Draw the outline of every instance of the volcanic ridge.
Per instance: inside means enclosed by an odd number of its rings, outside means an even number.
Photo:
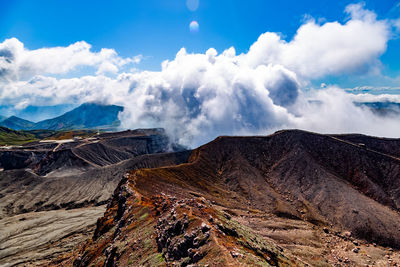
[[[297,130],[283,130],[268,136],[244,137],[221,137],[192,151],[185,161],[177,165],[133,170],[120,181],[103,217],[98,218],[93,236],[72,252],[64,254],[50,264],[56,266],[342,266],[395,266],[399,264],[400,232],[400,158],[400,140],[371,137],[357,134],[339,135],[324,135]]]

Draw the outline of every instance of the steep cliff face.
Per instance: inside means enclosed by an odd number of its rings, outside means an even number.
[[[176,166],[133,171],[117,188],[104,216],[98,220],[94,236],[72,255],[67,255],[56,264],[80,266],[96,265],[117,266],[159,265],[164,266],[186,265],[235,266],[246,265],[250,266],[329,265],[341,264],[358,265],[371,263],[390,264],[400,260],[397,250],[400,246],[399,216],[400,160],[398,156],[398,140],[365,137],[321,135],[302,131],[293,130],[280,132],[264,137],[221,137],[193,151],[187,163]],[[365,141],[361,145],[360,138]]]

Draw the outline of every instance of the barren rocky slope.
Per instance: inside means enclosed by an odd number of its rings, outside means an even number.
[[[281,131],[267,137],[221,137],[193,151],[187,163],[176,166],[132,171],[118,186],[104,216],[98,220],[94,236],[73,252],[60,258],[52,265],[77,266],[188,266],[299,266],[364,266],[368,265],[389,266],[399,265],[400,233],[399,229],[400,177],[399,141],[352,135],[330,136],[295,130]]]
[[[169,144],[168,139],[160,129],[152,129],[103,134],[95,138],[56,142],[34,143],[19,147],[0,150],[1,164],[6,170],[0,172],[0,266],[40,264],[62,252],[68,251],[75,245],[83,240],[93,232],[96,219],[104,213],[105,209],[104,205],[110,198],[118,183],[129,170],[141,168],[149,168],[172,165],[187,161],[190,152],[166,152],[183,149],[177,147],[173,147]],[[19,163],[11,167],[6,165],[13,162]]]
[[[84,170],[114,164],[138,155],[158,153],[180,148],[170,146],[168,138],[162,129],[139,130],[102,134],[95,137],[82,139],[58,140],[44,140],[40,142],[33,142],[20,147],[7,148],[0,148],[0,167],[6,170],[29,168],[38,175],[44,175],[54,171],[80,169]]]

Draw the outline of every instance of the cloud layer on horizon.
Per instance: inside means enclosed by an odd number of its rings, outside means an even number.
[[[7,40],[0,44],[0,104],[14,104],[18,109],[31,105],[55,105],[69,103],[78,104],[91,101],[123,105],[125,110],[120,117],[124,128],[163,127],[179,142],[191,146],[197,146],[219,135],[264,134],[282,128],[297,128],[330,133],[354,132],[395,137],[400,131],[400,119],[378,117],[369,110],[352,104],[358,96],[333,87],[305,92],[302,88],[314,79],[330,75],[377,72],[380,67],[379,56],[384,53],[391,34],[390,21],[378,20],[374,12],[367,10],[360,4],[347,6],[345,11],[350,18],[343,24],[338,22],[317,23],[311,19],[300,27],[291,41],[284,41],[278,34],[269,32],[262,34],[246,53],[237,55],[233,46],[219,54],[212,47],[203,54],[190,54],[183,47],[173,60],[163,62],[161,71],[154,72],[146,71],[127,73],[118,73],[122,66],[140,60],[140,56],[132,58],[121,58],[113,49],[103,49],[99,52],[90,52],[90,45],[84,42],[78,42],[67,47],[46,48],[35,50],[28,50],[15,38]],[[95,67],[96,75],[62,79],[46,76],[50,74],[65,74],[81,66]],[[115,77],[102,75],[108,72],[117,73]],[[363,97],[373,99],[372,94]]]

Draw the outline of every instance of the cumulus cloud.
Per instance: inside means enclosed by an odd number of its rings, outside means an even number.
[[[232,50],[227,51],[219,56],[213,48],[204,54],[188,54],[183,48],[173,61],[164,62],[162,72],[142,73],[131,76],[132,84],[130,88],[131,92],[125,99],[130,103],[122,117],[125,127],[145,127],[160,125],[167,128],[171,134],[178,137],[182,143],[194,143],[198,144],[209,140],[210,136],[216,136],[223,133],[240,133],[245,131],[253,132],[263,128],[272,127],[279,123],[285,123],[291,115],[284,106],[292,104],[296,99],[298,92],[298,85],[295,74],[279,65],[259,66],[254,68],[237,65],[237,59]]]
[[[316,90],[312,92],[306,102],[298,103],[297,108],[301,110],[299,115],[293,122],[293,126],[297,128],[314,131],[322,133],[360,133],[379,136],[394,137],[399,137],[400,129],[400,117],[382,117],[375,114],[370,108],[355,105],[354,102],[363,102],[362,99],[355,95],[349,94],[337,87],[330,87],[323,90]]]
[[[344,24],[337,22],[328,22],[321,25],[317,24],[314,20],[309,20],[298,29],[296,34],[292,40],[288,42],[282,39],[278,34],[270,32],[262,34],[254,44],[250,47],[250,51],[243,56],[243,60],[250,66],[273,64],[281,64],[305,78],[309,79],[322,77],[326,75],[334,75],[352,72],[368,71],[373,70],[379,66],[378,58],[386,49],[387,42],[390,35],[390,30],[389,23],[384,20],[377,20],[376,14],[371,11],[364,9],[361,4],[354,4],[346,7],[345,11],[351,18]]]
[[[92,67],[97,69],[97,74],[103,74],[107,72],[117,73],[122,66],[131,63],[138,63],[142,56],[138,56],[131,58],[123,58],[118,55],[115,50],[103,48],[98,52],[91,52],[91,45],[83,41],[77,42],[66,47],[60,47],[44,48],[33,50],[26,49],[23,43],[14,37],[6,40],[0,44],[0,78],[11,80],[16,80],[25,79],[37,74],[65,74],[79,67]]]
[[[126,109],[120,116],[122,126],[127,128],[150,127],[164,127],[178,142],[194,147],[220,135],[263,134],[282,128],[298,128],[324,132],[354,132],[390,136],[400,132],[399,119],[378,117],[367,109],[353,105],[356,96],[328,86],[314,91],[305,92],[301,88],[313,79],[329,75],[359,72],[368,72],[379,68],[379,56],[385,51],[390,32],[389,22],[377,19],[376,15],[361,5],[349,5],[345,11],[349,18],[345,23],[331,22],[319,24],[312,20],[305,21],[291,41],[283,41],[278,34],[269,32],[264,34],[252,45],[247,53],[237,55],[233,47],[219,53],[212,47],[203,54],[190,54],[183,47],[173,60],[163,61],[161,71],[137,71],[119,74],[115,77],[103,76],[104,72],[118,72],[120,67],[135,60],[120,58],[114,50],[102,50],[96,53],[90,52],[90,44],[79,42],[63,48],[48,48],[29,51],[16,39],[5,40],[0,47],[0,75],[15,76],[15,80],[3,84],[0,91],[0,104],[13,103],[22,107],[30,104],[41,105],[54,105],[62,103],[80,103],[92,101],[123,105]],[[64,73],[81,65],[96,67],[97,75],[63,79],[45,76],[46,73]],[[26,80],[20,77],[38,74]]]
[[[79,104],[92,101],[98,101],[106,103],[113,101],[113,96],[119,94],[118,88],[123,87],[129,87],[120,80],[100,75],[98,76],[85,76],[77,78],[59,79],[52,77],[40,76],[38,75],[27,81],[21,81],[9,83],[2,86],[0,92],[0,105],[15,105],[16,107],[23,108],[29,105],[41,106],[52,105],[67,104],[65,103]]]

